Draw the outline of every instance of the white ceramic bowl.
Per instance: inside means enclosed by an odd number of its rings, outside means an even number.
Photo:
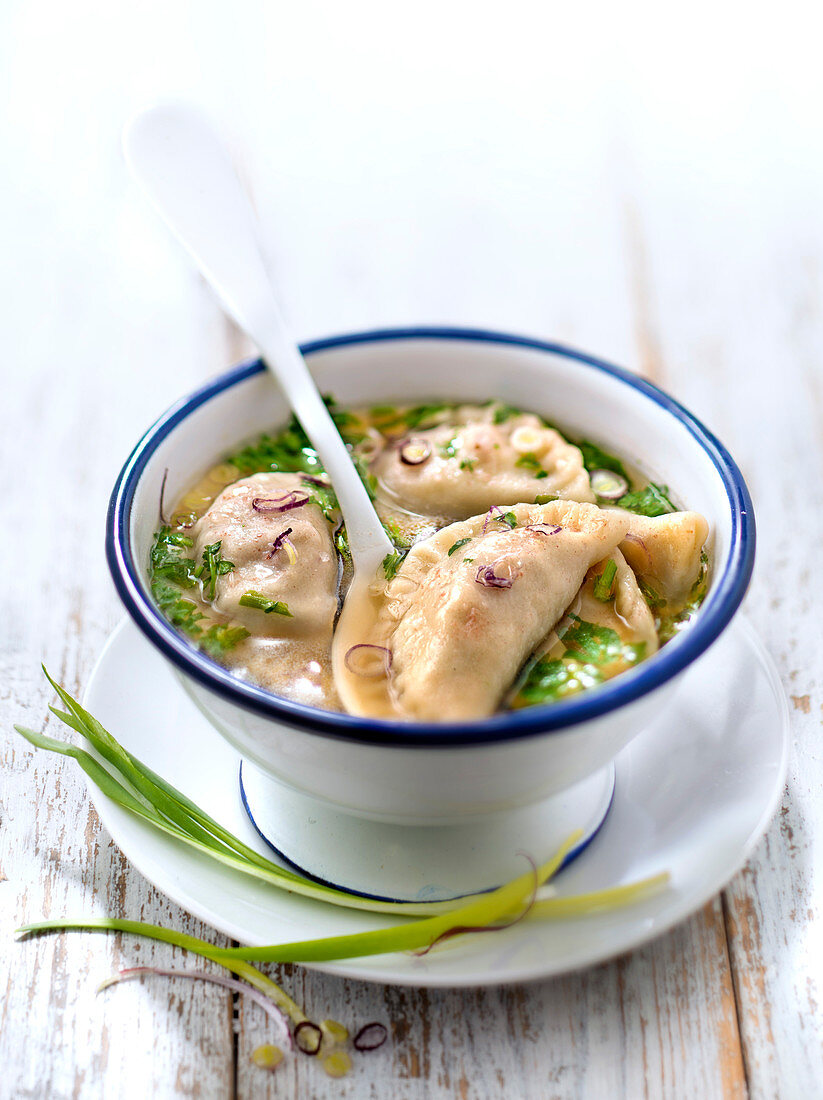
[[[179,671],[183,684],[215,727],[264,773],[299,791],[362,817],[394,823],[436,824],[527,805],[568,787],[606,767],[624,745],[664,708],[684,669],[710,646],[737,611],[751,576],[756,532],[749,494],[738,469],[722,445],[685,409],[648,382],[593,358],[561,346],[486,331],[424,328],[371,332],[316,341],[303,348],[321,391],[332,393],[341,404],[416,403],[436,398],[484,402],[492,397],[541,414],[576,436],[600,442],[669,487],[675,497],[706,516],[711,526],[712,579],[709,594],[695,621],[649,661],[592,691],[553,705],[498,714],[485,720],[441,725],[367,720],[290,703],[236,677],[198,651],[162,618],[149,593],[148,563],[164,472],[168,470],[166,499],[173,500],[237,445],[286,422],[289,414],[274,382],[258,362],[241,365],[175,405],[149,429],[124,466],[110,501],[106,550],[115,585],[128,611],[145,635]]]

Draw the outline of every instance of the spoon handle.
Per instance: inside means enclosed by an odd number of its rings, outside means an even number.
[[[394,549],[384,530],[348,452],[320,396],[303,357],[286,327],[261,256],[256,218],[227,153],[208,121],[195,109],[180,105],[163,105],[140,113],[124,132],[124,151],[131,171],[145,189],[158,212],[189,253],[230,314],[257,345],[269,370],[273,373],[316,450],[334,486],[345,521],[355,569],[375,571],[383,557]]]

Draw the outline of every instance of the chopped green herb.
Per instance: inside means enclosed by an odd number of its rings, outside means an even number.
[[[173,530],[168,526],[164,526],[156,533],[154,543],[150,552],[150,571],[153,579],[162,578],[177,585],[181,588],[191,588],[196,584],[195,565],[194,560],[184,555],[183,550],[192,548],[194,544],[191,538]]]
[[[654,611],[665,607],[667,601],[651,587],[648,583],[638,576],[637,579],[638,586],[644,598],[650,609]]]
[[[597,625],[570,614],[571,625],[562,630],[558,630],[559,636],[566,647],[565,657],[600,666],[610,665],[619,660],[635,663],[641,659],[645,651],[645,644],[624,644],[617,632],[607,627]]]
[[[449,406],[445,404],[423,404],[412,408],[403,413],[403,422],[410,428],[420,428],[431,426],[438,419],[441,414],[449,409]]]
[[[456,456],[458,452],[457,438],[456,436],[445,442],[439,445],[438,449],[442,457],[447,458],[452,458]]]
[[[522,415],[522,410],[507,404],[504,404],[497,407],[493,415],[493,424],[498,425],[513,417]]]
[[[615,456],[604,451],[595,444],[584,440],[576,444],[582,455],[585,468],[589,471],[600,469],[608,469],[630,480],[621,460]]]
[[[477,463],[477,458],[465,458],[460,461],[459,468],[462,470],[473,471]]]
[[[458,540],[448,549],[447,554],[449,556],[453,555],[457,550],[466,545],[472,541],[471,536]]]
[[[615,505],[635,513],[651,517],[661,516],[676,511],[668,496],[668,486],[649,483],[646,487],[626,494],[614,502]]]
[[[222,541],[204,547],[202,564],[195,569],[195,575],[202,580],[204,597],[210,600],[214,600],[216,593],[216,585],[219,577],[230,572],[235,568],[234,563],[222,558],[221,553]]]
[[[204,617],[194,602],[182,596],[180,588],[162,579],[152,581],[152,594],[158,606],[168,620],[176,627],[182,630],[192,638],[197,638],[202,632],[202,627],[198,625]]]
[[[395,406],[387,405],[375,405],[370,408],[369,413],[370,418],[377,420],[395,419],[399,413]]]
[[[514,701],[514,706],[522,706],[553,702],[574,694],[603,682],[603,675],[596,666],[575,660],[555,659],[541,659],[534,664]]]
[[[269,599],[262,594],[251,589],[242,595],[239,601],[240,606],[251,607],[262,611],[267,614],[272,613],[287,617],[293,617],[286,603]]]
[[[558,499],[557,495],[549,494],[540,494],[535,497],[535,504],[539,505],[543,505],[551,502]]]
[[[305,483],[305,489],[311,502],[318,506],[328,522],[336,523],[339,504],[335,492],[331,486],[315,485],[311,483]]]
[[[400,565],[408,553],[408,549],[399,549],[394,552],[386,555],[382,562],[384,573],[387,580],[392,580],[395,576]]]
[[[593,587],[593,594],[595,598],[602,602],[608,602],[612,597],[614,590],[617,565],[614,559],[609,559],[601,573],[596,577]]]
[[[211,656],[219,657],[249,634],[244,628],[211,622],[199,609],[196,603],[184,596],[183,592],[196,584],[198,568],[193,559],[181,556],[183,550],[191,548],[194,544],[191,538],[164,526],[156,533],[150,556],[152,594],[160,610],[168,620]]]
[[[241,626],[233,626],[223,623],[215,623],[200,636],[198,643],[203,650],[212,657],[219,658],[227,651],[249,636],[249,631]]]
[[[517,525],[517,517],[511,510],[498,517],[499,521],[507,524],[513,530]]]
[[[411,545],[410,541],[402,532],[397,522],[391,519],[381,521],[385,531],[396,548],[409,549]]]
[[[537,456],[532,452],[527,452],[519,456],[515,463],[516,467],[528,469],[537,472],[537,476],[547,476],[547,472],[543,470],[543,468]]]
[[[474,558],[464,557],[462,564],[472,564],[475,560]]]

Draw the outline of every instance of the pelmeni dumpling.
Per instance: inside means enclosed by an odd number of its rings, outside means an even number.
[[[207,545],[221,542],[220,555],[234,564],[234,569],[219,577],[212,603],[215,609],[259,635],[330,639],[337,606],[338,563],[328,524],[318,506],[308,502],[309,492],[296,473],[261,473],[235,482],[220,494],[194,528],[196,558],[199,562]],[[267,600],[286,604],[291,617],[240,604],[241,597],[252,591]]]
[[[492,411],[464,406],[454,422],[416,432],[384,449],[371,464],[382,491],[409,511],[458,519],[474,515],[493,506],[532,500],[543,494],[587,503],[595,500],[579,449],[566,441],[557,431],[544,425],[537,416],[519,413],[499,424],[492,423]]]
[[[709,533],[708,523],[702,515],[694,512],[677,512],[657,517],[649,517],[631,514],[628,534],[619,547],[635,573],[652,592],[666,602],[670,610],[680,608],[686,601],[701,570],[701,553]],[[608,509],[609,516],[616,516],[618,509]]]
[[[623,525],[606,518],[596,506],[555,500],[543,506],[518,504],[505,514],[502,508],[447,527],[412,548],[393,581],[387,585],[374,630],[360,648],[386,651],[388,679],[382,698],[375,692],[370,672],[359,699],[346,698],[347,706],[356,713],[377,716],[395,715],[423,721],[450,721],[488,716],[496,709],[526,657],[553,628],[580,588],[590,567],[614,551],[628,529],[629,515]]]

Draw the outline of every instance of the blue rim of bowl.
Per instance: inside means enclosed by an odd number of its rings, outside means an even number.
[[[711,460],[723,482],[731,513],[731,537],[726,569],[714,579],[704,607],[694,624],[656,655],[654,659],[588,693],[553,704],[500,713],[481,720],[458,723],[417,723],[361,718],[337,712],[324,711],[281,698],[236,677],[195,648],[166,621],[139,580],[140,572],[131,550],[129,523],[136,487],[152,455],[173,429],[203,404],[265,369],[260,359],[238,366],[176,403],[147,430],[122,468],[109,501],[106,532],[106,557],[117,592],[130,616],[152,644],[183,673],[225,700],[261,716],[313,734],[390,747],[467,746],[507,741],[563,730],[600,717],[651,692],[680,673],[715,641],[738,609],[751,579],[755,549],[755,522],[751,499],[739,468],[718,439],[684,407],[653,384],[621,368],[560,344],[483,329],[428,326],[373,330],[321,339],[300,345],[304,355],[354,345],[409,340],[462,341],[526,348],[564,357],[617,378],[671,414],[687,429]]]

